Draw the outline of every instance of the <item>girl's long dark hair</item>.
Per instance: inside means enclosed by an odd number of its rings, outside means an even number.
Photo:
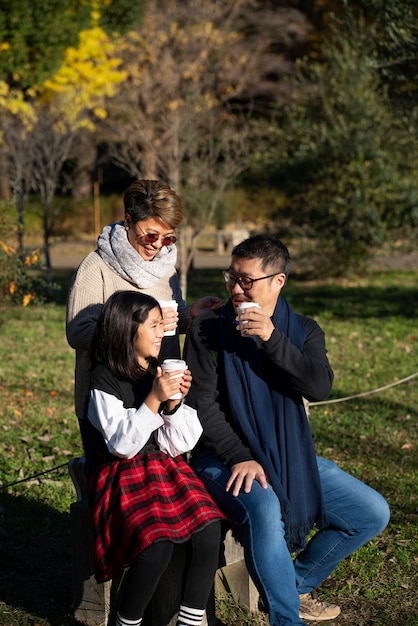
[[[99,363],[104,365],[118,378],[128,380],[138,380],[145,372],[138,362],[133,346],[135,335],[140,324],[145,322],[151,310],[155,308],[160,308],[158,301],[148,295],[132,291],[119,291],[111,295],[104,305],[97,323],[91,347],[91,358],[93,367]]]

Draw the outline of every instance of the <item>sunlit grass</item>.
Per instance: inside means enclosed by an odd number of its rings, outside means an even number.
[[[335,382],[329,400],[345,400],[310,406],[310,421],[318,453],[339,463],[341,467],[377,489],[389,501],[392,517],[388,528],[377,538],[344,561],[321,587],[320,592],[342,606],[343,613],[334,623],[343,626],[413,626],[418,623],[416,596],[418,584],[418,523],[417,470],[418,377],[399,385],[389,386],[417,371],[417,328],[415,318],[417,298],[417,273],[405,272],[373,275],[359,283],[305,284],[296,279],[290,279],[285,295],[297,312],[313,316],[325,331],[330,360],[335,373]],[[0,493],[0,626],[74,626],[71,611],[71,557],[68,509],[75,496],[65,464],[82,451],[78,426],[73,407],[74,351],[66,344],[64,290],[60,304],[1,310],[0,343],[0,401],[2,408],[0,419],[0,484],[16,483]],[[250,614],[227,596],[218,599],[218,614],[228,626],[261,625],[267,623],[264,614]],[[209,292],[225,297],[225,288],[219,270],[193,272],[189,282],[189,301]],[[377,393],[369,393],[382,386],[389,387]]]

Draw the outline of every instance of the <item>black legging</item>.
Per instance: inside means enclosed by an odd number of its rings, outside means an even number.
[[[133,620],[141,618],[144,614],[146,608],[154,594],[159,581],[169,563],[175,545],[167,540],[161,540],[152,544],[138,556],[125,575],[120,593],[118,605],[118,611],[124,618]],[[187,569],[181,603],[189,607],[201,609],[205,609],[214,581],[214,575],[218,566],[221,525],[218,520],[209,524],[201,530],[193,535],[187,543]]]

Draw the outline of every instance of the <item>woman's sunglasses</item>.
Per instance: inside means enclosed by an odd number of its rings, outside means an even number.
[[[161,236],[155,233],[145,233],[136,236],[142,239],[145,244],[152,244],[160,240],[163,246],[168,246],[177,242],[177,237],[173,235],[165,236],[161,237]],[[139,228],[138,226],[139,230],[142,230]]]

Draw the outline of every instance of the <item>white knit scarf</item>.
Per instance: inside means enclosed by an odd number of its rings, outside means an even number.
[[[175,244],[163,246],[151,261],[145,261],[129,242],[123,220],[117,223],[107,225],[102,231],[97,242],[97,249],[100,256],[106,264],[110,266],[118,275],[134,284],[139,288],[145,289],[151,287],[170,271],[174,268],[177,260],[177,250]]]

